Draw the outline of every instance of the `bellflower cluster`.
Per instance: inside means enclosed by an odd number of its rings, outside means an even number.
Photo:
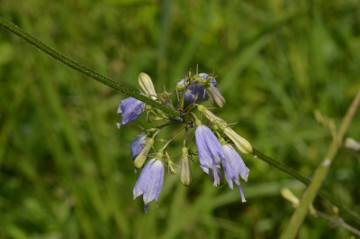
[[[134,199],[142,195],[146,210],[150,202],[154,200],[158,202],[164,180],[165,166],[171,174],[176,174],[176,164],[168,151],[168,145],[183,136],[183,145],[181,155],[181,182],[186,186],[190,186],[193,180],[191,170],[194,156],[198,156],[200,167],[209,177],[215,187],[222,185],[225,178],[231,190],[235,184],[239,189],[242,201],[246,201],[240,182],[240,178],[247,182],[249,170],[234,146],[242,153],[247,154],[252,153],[252,147],[250,143],[230,128],[226,121],[215,115],[206,107],[200,103],[209,100],[213,106],[222,108],[225,104],[225,100],[220,91],[214,76],[206,73],[194,74],[190,72],[188,76],[178,82],[175,91],[171,93],[165,92],[157,93],[150,77],[145,73],[140,73],[138,78],[141,94],[178,112],[183,117],[184,122],[175,121],[163,112],[132,97],[127,98],[121,101],[117,111],[122,117],[121,123],[117,123],[118,127],[134,122],[145,112],[147,123],[155,121],[164,121],[163,124],[146,129],[134,139],[130,146],[130,155],[136,168],[142,169],[133,190]],[[168,140],[160,139],[164,127],[174,127],[174,132]],[[196,141],[197,154],[191,150],[191,142]],[[207,121],[199,120],[203,118]]]

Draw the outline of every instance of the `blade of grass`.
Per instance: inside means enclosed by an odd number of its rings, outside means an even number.
[[[300,227],[301,226],[306,215],[309,207],[313,201],[323,182],[327,174],[331,164],[338,150],[342,143],[345,134],[357,109],[360,102],[360,89],[357,94],[347,112],[343,120],[337,135],[333,140],[324,159],[317,169],[309,186],[303,195],[303,196],[298,207],[292,216],[289,224],[283,233],[281,238],[285,239],[291,238],[295,238]]]

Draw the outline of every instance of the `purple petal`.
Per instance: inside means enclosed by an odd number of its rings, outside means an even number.
[[[122,121],[121,125],[124,125],[130,122],[132,122],[136,120],[142,113],[143,112],[145,107],[145,103],[136,99],[132,97],[129,97],[121,101],[117,111],[118,114],[122,114]]]
[[[246,182],[250,171],[246,166],[240,155],[237,152],[231,145],[227,144],[222,146],[223,148],[224,153],[226,161],[226,164],[224,160],[222,163],[223,163],[224,171],[225,169],[224,163],[229,166],[228,174],[231,175],[240,175]]]
[[[246,166],[239,154],[236,151],[231,145],[222,145],[225,157],[221,162],[224,169],[226,179],[230,188],[233,189],[233,183],[235,183],[239,188],[243,202],[246,202],[245,197],[241,188],[239,179],[239,175],[246,181],[247,181],[249,170]]]
[[[147,138],[145,134],[143,133],[142,133],[132,142],[130,146],[131,156],[133,160],[139,155],[145,146],[146,140]]]
[[[164,176],[164,165],[160,160],[152,159],[147,163],[143,169],[135,186],[134,185],[133,193],[134,199],[143,194],[143,200],[145,204],[145,211],[147,208],[147,206],[154,198],[156,202],[158,202],[158,198],[160,194],[162,188]]]
[[[195,132],[195,136],[200,164],[201,167],[205,173],[209,174],[210,170],[214,175],[214,185],[218,185],[219,181],[218,173],[216,168],[220,167],[220,161],[224,158],[224,154],[221,145],[216,137],[209,128],[203,125],[197,127]]]
[[[242,200],[243,203],[246,202],[246,199],[242,189],[240,185],[240,183],[238,186]]]

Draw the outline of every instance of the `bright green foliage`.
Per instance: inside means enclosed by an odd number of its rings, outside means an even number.
[[[176,83],[198,64],[200,72],[215,72],[219,87],[227,102],[218,114],[228,122],[236,122],[235,130],[264,152],[309,177],[321,161],[331,140],[331,133],[316,122],[313,114],[316,109],[334,120],[337,126],[360,85],[359,1],[312,1],[310,6],[304,1],[162,1],[88,1],[55,1],[35,0],[17,0],[0,2],[0,16],[11,21],[65,55],[112,79],[122,81],[136,87],[138,74],[143,71],[149,74],[157,89],[173,89]],[[298,197],[303,192],[304,186],[261,161],[243,158],[252,172],[244,189],[248,203],[242,204],[239,193],[225,188],[215,188],[199,169],[193,171],[193,184],[186,188],[179,182],[180,172],[176,176],[167,174],[157,210],[153,202],[145,215],[141,200],[132,201],[132,189],[137,179],[129,151],[130,144],[141,131],[134,122],[118,131],[115,123],[121,121],[116,113],[118,104],[124,96],[65,67],[5,30],[0,29],[0,238],[278,238],[293,211],[290,203],[279,195],[283,187],[291,188]],[[325,187],[352,209],[359,209],[360,153],[342,148],[336,157],[325,182]],[[329,226],[328,221],[308,215],[299,233],[299,238],[347,238],[352,234],[341,228]],[[348,135],[360,141],[360,118],[358,113],[350,127]],[[333,216],[330,204],[318,198],[313,206]],[[181,167],[181,143],[172,149],[180,154],[173,160]],[[164,139],[175,133],[165,129]],[[199,167],[198,161],[193,161],[190,167]]]

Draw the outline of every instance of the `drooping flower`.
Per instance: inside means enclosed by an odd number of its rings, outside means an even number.
[[[132,97],[129,97],[121,101],[117,111],[118,114],[122,114],[122,121],[121,123],[117,123],[118,128],[122,125],[135,121],[143,112],[146,104]]]
[[[225,157],[221,160],[222,165],[224,169],[226,179],[230,188],[233,189],[233,183],[235,183],[238,187],[240,191],[242,202],[246,202],[246,200],[240,184],[239,176],[245,180],[246,182],[249,174],[249,170],[240,156],[232,146],[228,144],[226,144],[222,146]]]
[[[145,212],[147,209],[147,207],[150,202],[155,199],[156,203],[158,203],[158,198],[160,194],[162,188],[164,177],[164,167],[163,162],[154,158],[147,163],[143,169],[134,187],[133,192],[133,196],[135,200],[139,195],[143,195],[143,200],[145,205],[144,208]]]
[[[131,144],[130,146],[131,156],[133,160],[139,155],[145,146],[146,140],[147,138],[144,132],[137,137],[135,139]]]
[[[199,82],[195,82],[197,83],[191,83],[187,90],[185,91],[184,100],[190,103],[194,103],[206,101],[208,98],[209,100],[209,95],[205,90],[204,86]],[[212,78],[209,84],[213,87],[217,87],[217,83],[215,78]],[[209,75],[205,73],[200,73],[199,76],[204,80],[208,79]],[[186,82],[185,78],[179,82],[178,81],[178,85],[183,86],[185,86]]]
[[[221,178],[218,171],[220,167],[220,163],[223,158],[224,160],[224,154],[220,143],[216,137],[211,130],[207,127],[203,125],[199,125],[196,129],[195,134],[196,144],[197,146],[200,165],[204,172],[208,174],[212,178],[214,179],[214,186],[220,185],[221,181]]]

